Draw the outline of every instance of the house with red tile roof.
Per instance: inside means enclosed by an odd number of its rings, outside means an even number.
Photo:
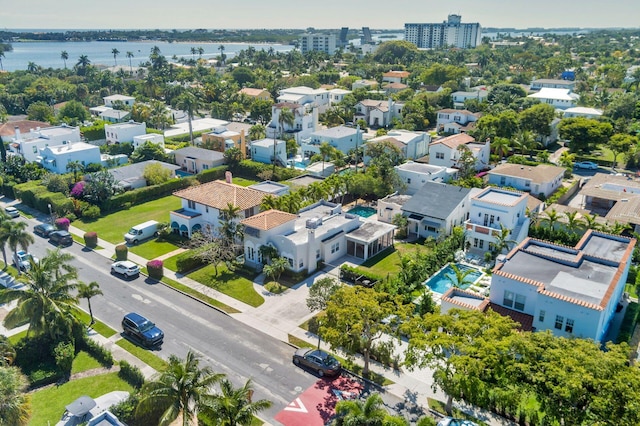
[[[266,100],[272,100],[271,95],[269,91],[265,89],[253,88],[242,88],[238,93],[242,95],[245,95],[253,99]]]
[[[490,142],[478,142],[471,136],[464,133],[460,133],[435,140],[429,144],[429,164],[447,167],[457,167],[460,159],[460,146],[465,146],[469,149],[476,160],[476,170],[482,170],[488,168],[490,157]]]
[[[384,82],[393,83],[404,83],[406,80],[410,75],[411,74],[407,71],[391,71],[383,73],[382,77],[382,81]]]

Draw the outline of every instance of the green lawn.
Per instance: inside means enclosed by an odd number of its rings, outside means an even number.
[[[164,269],[165,268],[175,272],[177,271],[177,264],[176,266],[177,259],[180,254],[176,254],[176,255],[170,257],[163,260]]]
[[[160,241],[153,239],[137,245],[129,247],[129,251],[146,259],[151,260],[155,259],[161,256],[180,248],[171,242],[165,241]]]
[[[94,358],[85,351],[80,351],[76,356],[73,362],[72,367],[71,374],[74,374],[85,371],[102,367],[102,365]]]
[[[208,265],[189,274],[188,277],[202,284],[215,289],[225,294],[243,302],[251,306],[256,307],[264,303],[264,299],[261,295],[257,293],[253,287],[253,282],[246,278],[228,270],[223,266],[218,266],[218,276],[215,275],[215,269],[212,265]]]
[[[26,337],[28,330],[25,330],[19,333],[8,337],[9,342],[14,346],[23,338]]]
[[[420,249],[427,250],[424,245],[412,243],[396,243],[394,246],[384,251],[369,259],[357,268],[359,268],[381,277],[385,277],[389,274],[397,274],[400,270],[400,260],[402,255],[412,253]]]
[[[117,333],[117,331],[100,321],[94,318],[95,322],[92,329],[99,334],[107,338],[111,337]],[[90,322],[90,317],[88,313],[80,309],[74,309],[73,314],[78,320],[84,324],[88,325]]]
[[[124,339],[116,340],[116,344],[124,349],[133,355],[153,368],[157,371],[163,371],[167,366],[167,362],[158,356],[152,353],[148,350],[136,345],[128,340]]]
[[[199,300],[207,303],[227,313],[231,314],[236,313],[240,313],[240,311],[217,300],[203,294],[183,284],[166,277],[163,277],[161,281],[170,286],[176,289],[192,296]]]
[[[133,388],[127,383],[118,377],[118,373],[111,373],[74,380],[58,386],[54,386],[34,392],[31,396],[32,406],[32,417],[28,425],[39,426],[57,423],[60,419],[65,410],[65,406],[81,396],[86,395],[95,398],[112,391],[117,390],[132,392]]]
[[[233,177],[232,180],[233,183],[240,186],[247,187],[260,182],[254,180],[247,179],[240,177]]]
[[[74,226],[85,231],[97,231],[98,237],[114,244],[122,243],[124,240],[123,236],[131,227],[149,220],[154,220],[165,223],[169,221],[169,212],[181,208],[181,203],[180,199],[174,196],[168,196],[163,198],[138,205],[125,210],[118,211],[94,221],[85,221],[81,219],[73,222]]]

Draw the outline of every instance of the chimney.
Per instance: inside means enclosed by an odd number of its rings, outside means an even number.
[[[15,135],[15,139],[19,141],[20,139],[21,141],[21,134],[20,130],[18,126],[15,126],[14,129]]]
[[[232,182],[232,173],[230,171],[226,171],[225,174],[225,179],[226,183],[231,184]]]

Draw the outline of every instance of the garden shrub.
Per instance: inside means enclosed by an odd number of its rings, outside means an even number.
[[[101,345],[85,335],[80,342],[81,349],[85,350],[88,353],[98,361],[102,365],[106,367],[111,367],[114,363],[114,359],[112,353]]]
[[[68,231],[70,225],[70,221],[67,217],[64,217],[60,218],[56,218],[55,223],[56,229]]]
[[[96,248],[98,244],[98,237],[97,232],[91,231],[90,232],[86,232],[84,235],[85,246],[92,249]]]
[[[69,342],[60,342],[54,347],[53,351],[55,360],[59,373],[65,376],[69,376],[71,372],[73,362],[75,355],[75,349],[73,343]]]
[[[630,302],[627,307],[620,329],[616,342],[616,343],[629,342],[638,321],[640,313],[640,305],[636,302]]]
[[[63,377],[60,372],[55,369],[48,369],[37,369],[32,371],[27,375],[30,385],[32,389],[48,385],[56,382]]]
[[[174,193],[175,191],[189,187],[197,182],[194,176],[186,178],[175,178],[161,184],[140,188],[113,196],[109,200],[105,200],[101,205],[103,211],[113,212],[120,209],[128,203],[133,205],[154,200]]]
[[[120,244],[115,247],[116,260],[118,261],[122,261],[127,260],[128,254],[128,247],[124,244]]]
[[[227,168],[226,166],[220,166],[205,170],[197,174],[195,178],[201,183],[205,183],[217,180],[224,179]]]
[[[81,211],[82,217],[89,220],[94,220],[98,219],[101,215],[101,211],[98,205],[90,205],[85,208],[85,209]]]
[[[196,254],[193,250],[189,250],[179,255],[176,259],[176,264],[177,272],[183,273],[191,271],[205,264]]]
[[[158,259],[154,260],[148,261],[146,265],[148,273],[151,278],[159,280],[162,279],[163,275],[163,261],[161,260],[156,260]]]
[[[128,383],[132,386],[137,389],[141,388],[145,381],[145,377],[139,368],[131,364],[124,360],[119,361],[120,369],[118,375],[119,377]]]
[[[7,197],[10,198],[15,199],[17,198],[15,194],[15,187],[18,183],[12,180],[9,180],[2,183],[2,194]]]

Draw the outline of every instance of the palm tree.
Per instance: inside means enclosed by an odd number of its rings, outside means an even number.
[[[209,403],[203,405],[201,409],[201,414],[213,424],[221,426],[249,426],[253,423],[254,417],[257,413],[271,407],[272,403],[265,399],[252,402],[251,397],[253,393],[250,379],[242,387],[234,388],[232,384],[227,379],[223,379],[220,383],[220,392],[215,395]]]
[[[2,251],[5,268],[8,266],[6,251],[6,245],[8,240],[9,230],[11,226],[12,222],[10,217],[5,214],[4,212],[0,212],[0,248]]]
[[[224,53],[225,47],[224,45],[220,45],[218,48],[219,51],[220,49],[220,56],[221,64],[224,65],[226,57],[226,56]]]
[[[597,230],[601,227],[600,226],[597,222],[598,215],[596,214],[590,215],[592,214],[585,214],[583,217],[584,223],[587,229]]]
[[[72,318],[70,311],[77,302],[76,298],[71,295],[71,291],[75,288],[75,280],[77,276],[77,270],[68,263],[74,258],[71,254],[56,250],[54,251],[47,251],[47,255],[38,262],[33,262],[30,268],[20,280],[26,284],[23,288],[7,288],[0,292],[0,303],[17,300],[17,307],[8,313],[4,320],[4,325],[9,328],[28,322],[29,326],[29,332],[44,332],[52,336],[59,332],[61,327],[70,327]]]
[[[471,268],[467,268],[463,269],[459,268],[456,264],[451,263],[450,266],[454,274],[446,274],[446,278],[451,282],[452,286],[458,288],[462,288],[466,284],[472,284],[473,281],[469,280],[469,275],[475,271]]]
[[[273,195],[269,194],[263,197],[260,205],[260,209],[261,211],[265,211],[273,209],[277,209],[278,205],[278,198]]]
[[[142,397],[137,408],[143,413],[150,411],[157,406],[167,407],[160,419],[159,425],[167,425],[173,422],[181,414],[183,426],[191,425],[198,411],[202,408],[205,402],[213,398],[213,386],[222,379],[224,375],[213,373],[210,367],[199,367],[200,358],[193,352],[189,351],[183,360],[174,355],[170,355],[167,368],[153,381],[147,382],[142,389]]]
[[[80,55],[80,56],[77,63],[76,64],[77,67],[81,68],[85,68],[89,66],[91,62],[88,57],[87,55]]]
[[[0,70],[3,70],[3,67],[2,58],[6,57],[5,56],[5,54],[3,49],[0,49]]]
[[[290,109],[285,107],[281,109],[278,118],[278,123],[280,127],[280,137],[284,140],[283,136],[284,132],[284,123],[291,127],[295,121],[295,117],[294,113]],[[274,131],[274,139],[273,168],[273,172],[275,175],[277,152],[277,143]]]
[[[61,53],[61,58],[64,62],[64,66],[66,70],[67,67],[66,62],[68,60],[69,56],[67,51],[65,50],[64,49]]]
[[[126,56],[129,60],[130,66],[130,75],[132,72],[132,59],[134,56],[133,52],[129,51],[126,52]]]
[[[279,279],[281,275],[289,265],[288,260],[283,257],[278,257],[273,259],[272,259],[270,264],[264,266],[263,271],[267,277],[269,277],[279,285]]]
[[[558,221],[560,214],[554,209],[556,208],[553,208],[548,211],[544,211],[545,217],[541,220],[546,223],[547,223],[549,229],[553,231],[555,227],[555,225]]]
[[[322,158],[322,173],[324,177],[324,164],[327,159],[330,158],[333,153],[334,149],[328,142],[322,142],[319,148],[320,154]]]
[[[564,213],[567,220],[567,229],[572,233],[576,231],[580,226],[584,224],[584,223],[581,219],[577,217],[578,213],[577,211],[568,211]]]
[[[575,154],[574,154],[569,151],[563,151],[560,156],[558,160],[559,165],[566,168],[571,168],[573,167],[573,163],[575,159]]]
[[[111,51],[112,54],[114,58],[114,65],[117,66],[117,56],[120,52],[117,48],[113,48]]]
[[[193,146],[193,131],[192,124],[194,113],[200,105],[199,99],[191,91],[185,90],[176,100],[176,106],[187,113],[189,121],[189,128],[190,142]]]
[[[491,142],[491,149],[495,155],[496,155],[501,159],[509,154],[509,141],[507,138],[495,137]]]
[[[350,400],[342,400],[337,403],[336,408],[336,414],[338,417],[338,424],[352,426],[382,425],[384,420],[389,414],[384,407],[384,403],[379,393],[373,393],[365,400],[358,399]]]
[[[500,224],[501,229],[499,234],[495,236],[495,242],[493,243],[494,249],[494,255],[496,256],[502,253],[505,249],[509,250],[512,245],[516,244],[516,241],[508,239],[511,233],[511,231],[502,224]]]
[[[24,250],[27,251],[29,245],[35,242],[33,235],[27,231],[28,225],[26,222],[11,222],[7,231],[7,242],[14,254],[14,258],[17,258],[18,247],[20,247]],[[16,265],[20,276],[22,272],[20,267]]]
[[[93,325],[95,322],[92,311],[91,303],[90,301],[92,297],[104,294],[100,289],[99,284],[95,281],[92,282],[86,285],[84,282],[77,282],[78,298],[85,298],[87,301],[91,320],[89,326]]]
[[[78,160],[68,161],[66,168],[67,171],[72,172],[73,172],[74,182],[74,183],[77,182],[77,176],[78,172],[84,172],[85,168],[85,166]]]
[[[204,54],[204,49],[202,47],[198,47],[197,50],[200,58],[201,56],[202,58],[203,52]]]
[[[31,403],[30,396],[26,392],[28,385],[28,380],[17,367],[0,367],[0,423],[4,425],[11,425],[20,426],[28,424],[31,416]]]
[[[254,124],[249,130],[249,138],[253,141],[255,141],[266,138],[266,129],[264,125],[260,124]]]

